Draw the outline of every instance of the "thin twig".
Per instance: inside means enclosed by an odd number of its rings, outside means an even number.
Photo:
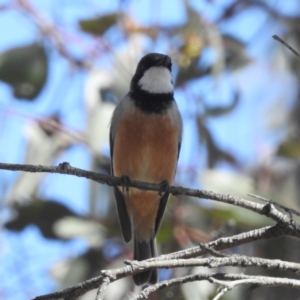
[[[229,291],[230,291],[230,289],[228,285],[225,286],[223,285],[224,286],[213,299],[213,300],[217,300],[219,299]],[[213,278],[210,278],[212,283],[217,283],[218,285],[219,281]]]
[[[268,226],[258,229],[253,230],[239,234],[233,236],[220,238],[216,240],[210,242],[206,245],[210,248],[216,250],[222,250],[234,247],[251,242],[261,240],[263,239],[278,238],[284,235],[290,235],[288,227],[283,228],[277,224],[273,226]],[[183,258],[185,259],[199,256],[204,254],[208,251],[205,251],[198,246],[164,255],[151,259],[152,260],[162,259],[162,260]]]
[[[229,282],[220,280],[213,277],[211,277],[212,282],[225,286],[224,287],[217,295],[213,300],[217,300],[227,292],[238,286],[243,285],[248,285],[269,286],[282,286],[298,288],[300,289],[300,280],[298,280],[287,278],[278,278],[263,276],[251,276],[243,275],[243,279],[236,280]]]
[[[279,37],[277,35],[273,35],[272,37],[273,39],[278,41],[285,46],[292,52],[300,59],[300,55],[296,50],[283,40]]]
[[[105,271],[101,273],[103,273],[103,277],[104,277],[101,284],[100,285],[97,292],[96,299],[94,300],[103,300],[104,298],[105,292],[108,286],[111,282],[111,281],[115,281],[115,277],[112,277],[109,272],[110,271]]]
[[[59,32],[55,24],[45,18],[45,16],[41,15],[39,11],[32,6],[30,2],[26,0],[16,0],[16,4],[24,11],[32,17],[37,26],[41,32],[53,45],[55,47],[62,57],[66,58],[71,64],[77,67],[89,70],[92,68],[92,63],[85,59],[76,59],[71,55],[66,47],[66,42],[65,38]]]
[[[275,269],[294,272],[295,273],[299,273],[300,269],[300,263],[289,262],[275,259],[266,259],[257,257],[253,257],[236,255],[226,257],[214,257],[202,258],[180,259],[164,260],[150,261],[132,261],[131,268],[132,266],[133,271],[138,270],[145,270],[157,268],[166,268],[189,267],[203,266],[205,267],[214,268],[226,266],[258,267],[262,268],[271,269]]]
[[[147,299],[149,295],[159,290],[176,285],[197,281],[207,280],[212,276],[217,274],[219,273],[213,274],[205,274],[201,273],[201,274],[192,275],[176,278],[171,279],[159,282],[159,283],[150,286],[144,289],[143,290],[143,291],[136,295],[130,298],[130,300],[134,300]]]
[[[296,210],[283,205],[273,200],[269,199],[267,199],[258,195],[257,195],[250,193],[246,195],[262,200],[264,202],[268,202],[278,207],[279,207],[288,213],[290,213],[294,214],[298,216],[300,216],[300,212],[299,212]]]
[[[213,249],[214,248],[211,248],[205,244],[200,242],[199,241],[199,246],[200,248],[205,250],[209,253],[215,256],[220,257],[225,257],[230,256],[226,254]]]

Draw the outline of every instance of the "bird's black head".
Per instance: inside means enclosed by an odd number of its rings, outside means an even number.
[[[171,74],[171,70],[172,64],[171,59],[169,56],[157,53],[149,53],[142,58],[138,64],[135,74],[132,79],[130,88],[131,92],[142,90],[151,94],[173,94],[173,86]]]

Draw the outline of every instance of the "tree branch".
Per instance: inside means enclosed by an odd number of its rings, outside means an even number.
[[[143,271],[156,268],[170,268],[187,267],[191,267],[202,266],[210,268],[215,268],[225,266],[257,267],[269,269],[275,269],[294,272],[295,273],[300,273],[300,264],[298,263],[290,262],[279,260],[245,256],[235,255],[231,255],[233,256],[221,257],[195,258],[188,259],[180,259],[164,260],[150,261],[146,260],[144,261],[126,261],[126,264],[130,265],[133,271],[133,275],[140,272],[135,272],[136,270]],[[113,274],[115,272],[109,271]]]
[[[182,187],[170,186],[170,193],[174,195],[182,195],[200,198],[201,199],[207,199],[242,207],[270,218],[277,222],[290,226],[291,222],[295,229],[295,233],[297,237],[300,237],[299,229],[300,225],[294,221],[291,221],[289,217],[276,209],[272,204],[268,203],[264,205],[248,200],[233,196],[220,194],[209,191],[191,189]],[[17,171],[50,173],[67,174],[90,179],[102,184],[106,184],[110,186],[120,186],[121,182],[120,178],[72,167],[68,162],[64,162],[56,166],[27,165],[15,164],[8,164],[0,163],[0,169],[6,170]],[[130,187],[134,187],[143,190],[160,191],[161,188],[159,184],[155,184],[133,180],[129,184]]]
[[[293,236],[293,234],[290,234],[290,229],[287,227],[282,227],[278,224],[272,226],[268,226],[258,229],[253,230],[232,236],[228,237],[220,238],[214,241],[212,241],[206,244],[205,245],[211,249],[218,250],[222,250],[234,247],[251,242],[261,240],[263,239],[278,238],[282,236],[289,235]],[[197,246],[191,248],[179,251],[171,254],[161,255],[154,259],[172,259],[185,258],[185,259],[199,256],[209,252]]]
[[[224,257],[231,256],[224,253],[218,251],[212,248],[211,248],[203,243],[199,243],[199,246],[201,250],[204,250],[210,254],[214,256],[220,257]]]
[[[103,270],[100,276],[73,286],[62,291],[42,296],[36,297],[35,300],[66,299],[75,299],[92,289],[99,288],[97,294],[97,300],[103,299],[107,286],[112,282],[124,277],[142,272],[149,269],[160,268],[167,268],[201,266],[212,268],[223,266],[232,266],[273,268],[295,272],[299,272],[300,268],[300,264],[289,262],[285,262],[278,260],[270,260],[252,257],[240,256],[233,256],[202,258],[192,258],[207,253],[220,256],[220,253],[216,251],[262,239],[275,238],[285,235],[300,237],[299,224],[292,220],[285,214],[279,211],[270,202],[264,205],[237,197],[219,194],[207,191],[191,189],[181,187],[171,186],[169,191],[174,195],[183,195],[212,200],[229,204],[235,205],[266,216],[277,222],[276,225],[253,230],[230,237],[218,239],[207,244],[170,254],[165,255],[139,262],[135,261],[126,261],[127,266],[121,268],[110,270]],[[120,178],[71,167],[69,163],[64,162],[56,166],[27,165],[13,164],[6,164],[0,163],[0,169],[15,171],[36,172],[66,174],[90,179],[102,184],[106,184],[110,186],[122,186]],[[137,181],[132,180],[128,186],[145,190],[160,191],[160,185]],[[223,293],[228,290],[230,286],[223,288]],[[243,285],[247,283],[251,281],[243,281]],[[294,283],[297,288],[299,283]]]
[[[111,275],[109,271],[104,271],[106,272],[102,272],[104,277],[101,284],[100,285],[97,292],[96,299],[94,300],[103,300],[104,298],[105,292],[108,286],[111,282],[116,280],[116,277]]]
[[[252,276],[240,274],[217,273],[213,274],[205,274],[201,273],[199,274],[191,275],[173,279],[163,281],[151,286],[147,287],[141,292],[137,295],[129,299],[134,300],[147,299],[150,294],[162,289],[175,285],[204,280],[207,280],[213,283],[224,285],[230,287],[222,295],[229,290],[239,285],[246,284],[252,284],[268,286],[279,285],[300,288],[300,280],[291,279],[285,278],[276,278],[264,276]],[[225,289],[221,289],[223,290],[213,299],[220,299],[216,297]]]
[[[131,298],[130,299],[130,300],[134,300],[147,299],[150,294],[162,289],[176,285],[191,282],[205,280],[209,280],[210,277],[223,275],[225,274],[217,273],[213,274],[209,273],[210,274],[206,274],[200,273],[202,274],[191,275],[172,279],[159,282],[159,283],[152,285],[146,288],[141,292],[137,295]],[[221,276],[222,280],[225,276]]]
[[[267,199],[258,195],[257,195],[250,193],[249,192],[248,196],[256,198],[261,200],[261,201],[269,203],[274,205],[282,209],[286,212],[289,213],[291,219],[293,217],[290,215],[294,214],[298,216],[300,216],[300,212],[299,212],[296,210],[283,205],[273,200],[269,199]]]
[[[68,51],[66,47],[67,43],[66,42],[66,37],[60,34],[58,29],[55,24],[48,20],[43,16],[42,16],[38,10],[33,7],[29,1],[25,0],[17,0],[16,3],[22,10],[29,14],[32,18],[43,35],[47,37],[50,43],[55,47],[62,57],[66,58],[72,65],[89,70],[92,66],[91,62],[85,59],[79,60],[81,59],[75,59]]]
[[[179,254],[174,253],[172,254],[159,256],[155,259],[151,259],[140,262],[136,261],[126,261],[127,266],[120,268],[107,271],[103,270],[101,275],[92,279],[73,286],[62,291],[37,297],[33,300],[50,300],[59,299],[74,296],[78,297],[84,294],[88,291],[100,287],[97,294],[98,300],[102,299],[104,292],[108,285],[108,284],[121,278],[141,272],[145,270],[156,268],[170,268],[192,266],[205,266],[210,268],[214,268],[222,266],[226,266],[259,267],[270,269],[278,269],[298,273],[300,269],[300,264],[278,260],[274,260],[251,257],[243,256],[214,257],[193,259],[178,259]],[[176,252],[181,253],[186,252],[188,256],[190,254],[188,250],[194,249],[192,248],[187,250]],[[206,246],[210,248],[213,241]],[[198,246],[198,255],[201,253]],[[166,257],[174,257],[171,259],[166,259]],[[202,251],[203,253],[207,251]]]
[[[289,287],[300,288],[300,280],[285,278],[276,278],[264,276],[253,276],[243,275],[241,279],[232,281],[233,282],[228,282],[211,277],[211,282],[219,284],[224,286],[224,287],[216,296],[213,300],[217,300],[227,292],[238,286],[243,285],[248,285],[269,286],[284,286]]]
[[[277,35],[273,35],[272,37],[273,39],[278,41],[286,47],[292,52],[300,59],[300,55],[299,54],[296,50],[283,40],[279,37]]]

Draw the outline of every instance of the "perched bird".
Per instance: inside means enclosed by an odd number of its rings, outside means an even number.
[[[172,63],[169,56],[156,53],[150,53],[143,57],[138,64],[136,71],[131,81],[130,91],[116,107],[112,117],[110,131],[110,146],[112,174],[122,178],[123,187],[115,187],[114,191],[121,230],[125,241],[128,242],[134,239],[134,260],[142,260],[155,257],[156,253],[155,239],[161,223],[169,195],[168,186],[173,183],[182,139],[182,119],[173,96],[173,86],[171,72]],[[144,191],[134,188],[123,188],[130,179],[162,184],[161,189],[165,193],[159,193],[152,191]],[[157,270],[151,270],[134,275],[133,278],[136,285],[141,285],[148,282],[152,284],[157,282]]]

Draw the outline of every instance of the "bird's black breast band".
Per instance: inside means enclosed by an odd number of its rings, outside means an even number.
[[[156,94],[150,93],[146,91],[140,90],[136,91],[130,91],[129,95],[134,104],[145,113],[149,113],[149,114],[153,113],[160,114],[164,113],[172,104],[174,100],[173,95],[173,93],[162,93]]]

